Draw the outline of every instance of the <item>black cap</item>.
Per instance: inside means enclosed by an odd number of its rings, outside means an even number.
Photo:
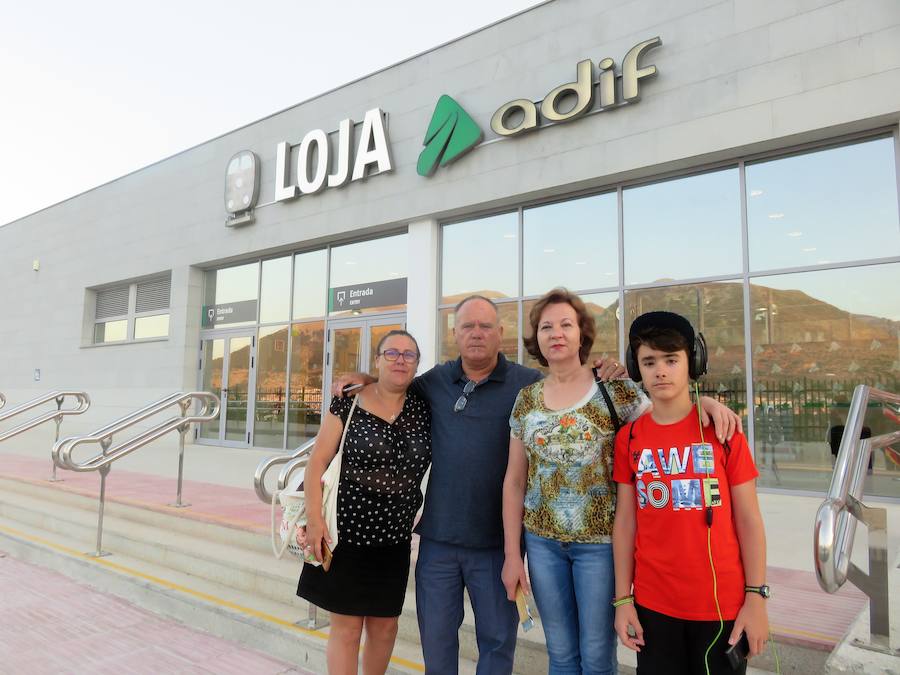
[[[689,353],[693,353],[695,338],[695,332],[690,322],[684,317],[676,313],[664,311],[653,311],[642,314],[633,321],[629,330],[629,343],[638,334],[652,328],[661,329],[672,329],[681,334],[686,340],[689,346]]]

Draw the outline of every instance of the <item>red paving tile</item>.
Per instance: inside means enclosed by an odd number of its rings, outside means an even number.
[[[251,488],[238,488],[197,481],[183,480],[183,502],[191,504],[189,508],[178,509],[170,506],[176,495],[176,479],[120,470],[114,468],[106,478],[106,495],[108,501],[143,507],[191,519],[221,524],[242,529],[268,532],[271,520],[271,507],[262,503]],[[99,496],[99,477],[96,472],[84,473],[59,470],[58,475],[64,481],[52,483],[48,481],[49,462],[35,458],[4,453],[0,477],[24,481],[95,498]]]
[[[36,675],[79,672],[114,675],[171,673],[188,674],[233,673],[275,674],[308,672],[255,651],[159,617],[119,599],[75,582],[60,574],[6,556],[0,558],[0,595],[3,599],[3,620],[0,624],[0,672]]]

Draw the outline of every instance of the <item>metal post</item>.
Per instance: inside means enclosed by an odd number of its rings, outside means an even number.
[[[106,479],[110,469],[110,464],[105,464],[98,469],[101,479],[100,487],[96,549],[95,553],[87,554],[93,557],[103,557],[110,554],[101,550],[102,534],[105,505],[105,497]],[[112,437],[107,437],[100,441],[104,454],[105,454],[112,442]]]
[[[854,645],[877,652],[898,655],[897,651],[890,648],[890,606],[887,551],[887,524],[886,509],[868,507],[851,496],[848,496],[848,505],[850,512],[867,526],[869,550],[868,575],[851,562],[848,571],[848,579],[869,597],[870,631],[870,644],[854,640]]]
[[[58,414],[54,419],[55,423],[55,435],[54,446],[59,440],[60,432],[60,428],[62,421],[62,415]],[[57,477],[57,467],[55,462],[51,459],[52,470],[51,473],[50,482],[59,482],[65,480]],[[56,401],[58,412],[60,411],[65,397],[56,397],[55,401]]]
[[[168,505],[177,508],[189,507],[191,504],[182,503],[183,469],[185,438],[187,432],[189,428],[189,424],[183,424],[177,428],[180,434],[179,443],[178,478],[177,479],[177,493],[176,502]],[[182,401],[178,403],[181,410],[181,416],[186,417],[190,402]]]

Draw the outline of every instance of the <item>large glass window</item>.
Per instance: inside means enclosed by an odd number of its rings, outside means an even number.
[[[254,445],[258,447],[283,448],[287,381],[287,361],[288,327],[284,326],[260,328],[257,346],[256,371],[256,392],[254,422]]]
[[[297,254],[294,259],[293,320],[323,317],[326,313],[327,289],[327,250],[323,249],[315,251]]]
[[[618,222],[616,193],[610,193],[523,210],[524,253],[523,258],[524,296],[540,295],[557,286],[563,286],[572,289],[590,289],[618,286]]]
[[[343,316],[357,314],[403,310],[406,305],[406,286],[408,255],[408,235],[403,234],[331,248],[331,272],[329,309],[332,316]]]
[[[738,168],[733,168],[636,187],[623,190],[625,276],[626,284],[641,284],[664,280],[698,278],[739,273],[742,268],[740,185]]]
[[[259,323],[269,323],[282,321],[286,322],[289,317],[291,266],[291,258],[289,256],[280,258],[263,261],[261,273]]]
[[[320,428],[323,399],[324,329],[324,321],[306,323],[292,325],[290,380],[287,433],[288,439],[287,448],[293,449],[315,436]]]
[[[516,297],[519,293],[518,266],[518,213],[508,213],[444,226],[442,235],[441,302],[445,304],[455,304],[468,295],[477,294],[492,298]]]
[[[854,386],[864,383],[896,393],[900,374],[900,312],[896,290],[900,285],[900,263],[755,278],[751,283],[756,463],[767,468],[761,479],[763,485],[822,491],[829,485],[834,455],[830,441],[840,438],[840,428],[845,422]],[[899,469],[880,449],[875,454],[865,493],[895,496]],[[865,424],[874,436],[896,428],[877,406],[867,412]]]
[[[260,262],[253,262],[247,264],[206,272],[205,303],[202,319],[204,328],[225,328],[253,324],[257,322],[257,308]]]
[[[894,147],[893,139],[885,138],[868,142],[746,165],[749,254],[751,270],[788,268],[900,255]]]

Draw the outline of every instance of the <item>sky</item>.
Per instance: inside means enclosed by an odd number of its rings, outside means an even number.
[[[279,0],[240,2],[233,0],[159,0],[153,4],[104,0],[48,1],[5,5],[0,26],[0,68],[0,147],[6,159],[0,163],[0,226],[222,134],[538,4],[540,0],[456,0],[452,5],[429,0],[346,0],[340,3]]]

